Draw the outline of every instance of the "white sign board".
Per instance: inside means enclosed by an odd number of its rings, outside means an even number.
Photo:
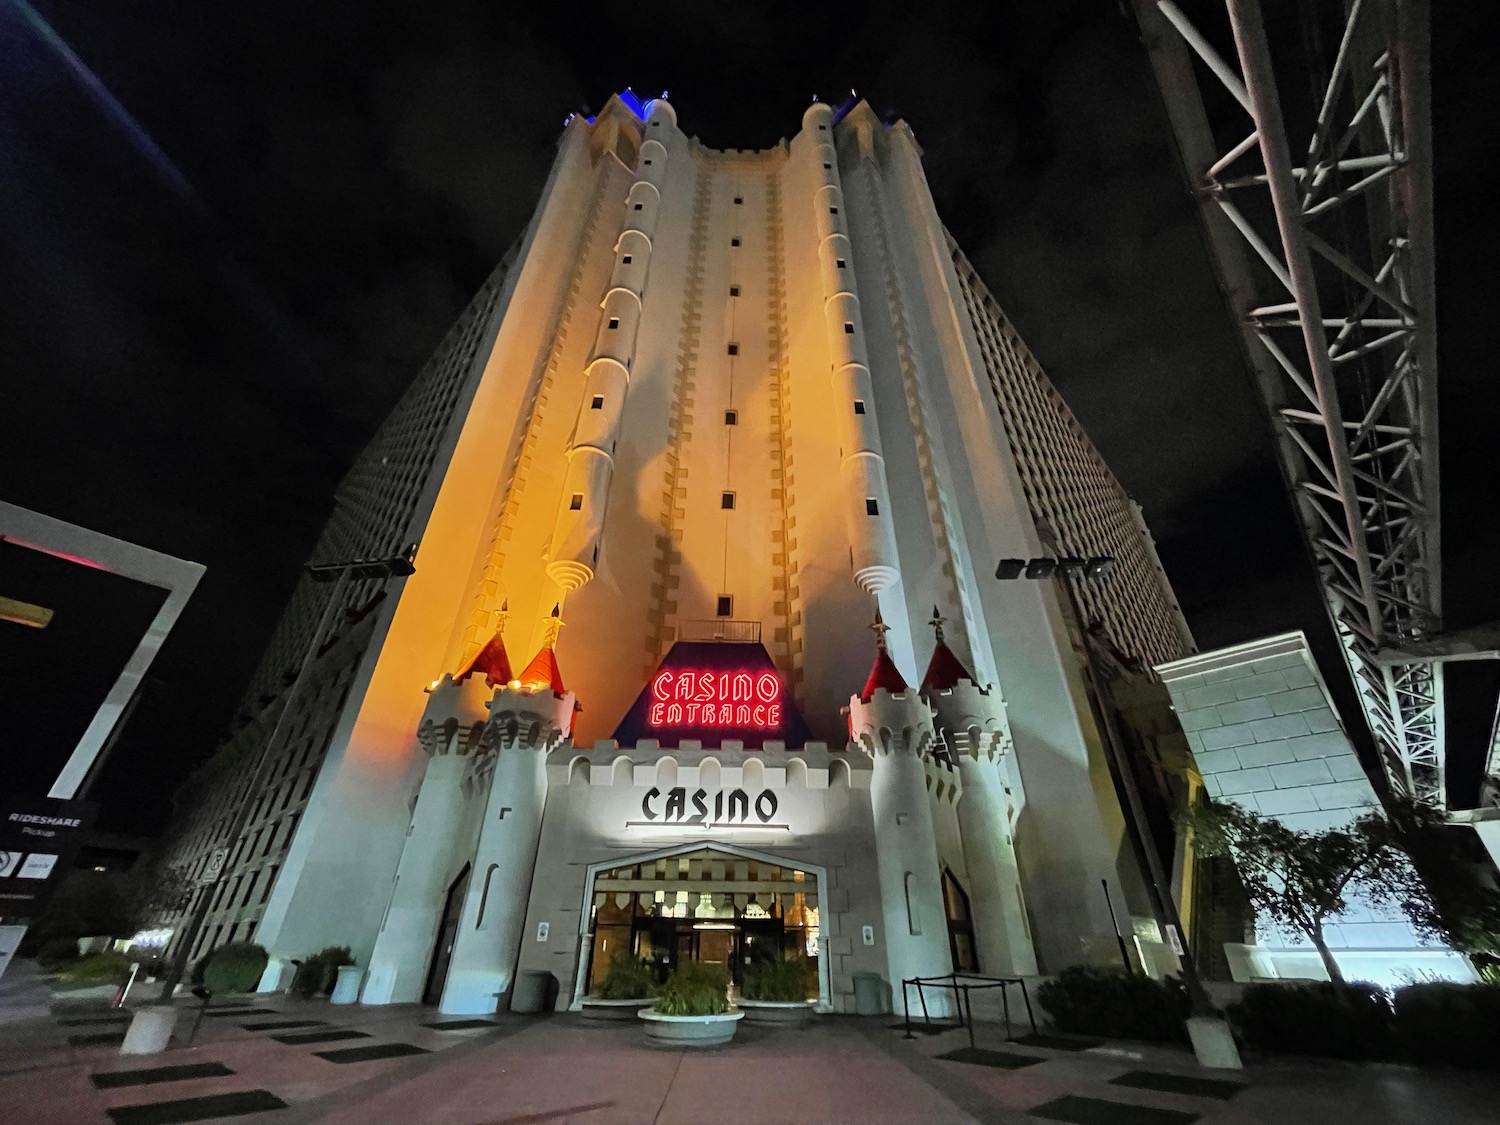
[[[199,885],[214,885],[222,875],[228,859],[229,851],[228,847],[222,847],[211,852],[203,871],[198,880]]]

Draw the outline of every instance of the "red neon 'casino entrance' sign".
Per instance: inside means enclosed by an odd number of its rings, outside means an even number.
[[[770,672],[724,671],[718,672],[665,669],[658,672],[651,684],[648,723],[652,727],[684,725],[688,726],[778,728],[781,722],[782,686],[779,677]]]

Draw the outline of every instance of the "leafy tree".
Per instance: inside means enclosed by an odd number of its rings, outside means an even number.
[[[1346,827],[1314,833],[1299,831],[1230,803],[1208,801],[1186,812],[1181,819],[1192,831],[1201,854],[1229,856],[1235,864],[1247,894],[1255,908],[1281,928],[1305,937],[1316,949],[1339,998],[1347,1003],[1349,989],[1325,938],[1325,926],[1346,912],[1356,886],[1370,901],[1398,905],[1409,912],[1429,909],[1425,890],[1388,820],[1377,814],[1367,814]]]
[[[1471,957],[1485,975],[1493,974],[1500,963],[1500,894],[1489,879],[1490,865],[1483,847],[1469,827],[1450,824],[1439,810],[1428,804],[1400,796],[1387,801],[1389,815],[1388,830],[1396,844],[1410,856],[1428,893],[1410,896],[1408,887],[1398,879],[1391,883],[1381,871],[1374,878],[1384,883],[1387,896],[1399,903],[1416,928],[1428,938],[1437,938]]]
[[[36,949],[48,941],[93,936],[129,937],[161,914],[177,909],[191,887],[185,875],[174,867],[144,873],[82,870],[74,870],[65,876],[51,899],[29,928],[26,943],[27,950]]]

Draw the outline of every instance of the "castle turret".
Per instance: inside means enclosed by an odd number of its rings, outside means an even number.
[[[1029,975],[1037,973],[1036,958],[1027,921],[1012,831],[1024,799],[1018,776],[1010,769],[1013,746],[1003,700],[995,687],[982,688],[944,640],[942,616],[934,606],[935,648],[920,690],[934,715],[937,736],[958,766],[962,789],[957,810],[966,868],[970,880],[969,895],[981,971],[989,975]]]
[[[502,606],[500,625],[493,636],[456,675],[446,674],[429,689],[429,700],[416,735],[428,759],[415,803],[388,910],[373,949],[362,1001],[369,1004],[408,1003],[420,1000],[428,951],[445,902],[446,877],[462,825],[465,799],[463,781],[471,765],[471,753],[480,748],[490,713],[488,707],[495,688],[511,681],[511,669],[503,638],[503,623],[508,614]]]
[[[521,943],[527,899],[531,884],[546,797],[546,754],[570,736],[576,702],[574,694],[565,690],[555,651],[556,636],[563,623],[557,606],[553,608],[544,645],[517,679],[497,689],[490,701],[482,754],[475,759],[467,783],[487,794],[467,891],[440,1006],[443,1013],[486,1014],[496,1011],[502,995],[510,989]]]
[[[884,635],[887,629],[877,612],[874,628],[878,637],[875,662],[863,691],[849,700],[850,735],[873,760],[870,790],[889,979],[898,1006],[904,979],[944,975],[953,972],[937,857],[938,853],[924,763],[935,741],[931,710],[907,684],[888,654]],[[928,1005],[933,1012],[951,1010],[929,996]]]

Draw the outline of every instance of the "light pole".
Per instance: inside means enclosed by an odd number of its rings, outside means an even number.
[[[1106,576],[1115,561],[1105,556],[1086,559],[1065,557],[1057,560],[1032,559],[1024,568],[1014,565],[1021,560],[1002,560],[996,570],[996,578],[1043,578],[1055,576],[1062,588],[1065,611],[1081,637],[1089,703],[1106,751],[1125,797],[1125,824],[1135,850],[1144,865],[1158,924],[1183,934],[1180,917],[1171,894],[1170,883],[1152,841],[1148,821],[1131,763],[1127,756],[1096,655],[1096,642],[1087,625],[1068,574],[1071,569],[1093,579]],[[1204,987],[1185,941],[1179,957],[1183,983],[1190,1001],[1192,1016],[1188,1021],[1190,1037],[1201,1065],[1238,1069],[1242,1066],[1230,1029]],[[1036,528],[1046,548],[1060,553],[1054,533],[1041,522]]]
[[[412,560],[417,548],[414,543],[404,554],[380,559],[359,559],[336,563],[308,564],[305,569],[314,582],[334,585],[272,730],[261,750],[254,770],[223,838],[231,849],[244,830],[268,772],[280,748],[296,701],[311,671],[336,613],[341,609],[344,589],[351,579],[369,580],[408,576],[416,571]],[[153,1007],[138,1012],[121,1051],[129,1054],[154,1053],[165,1048],[176,1015],[171,1007],[173,995],[183,976],[190,951],[201,930],[213,900],[215,886],[229,874],[226,863],[211,883],[207,883],[181,934],[160,993]],[[160,1013],[164,1005],[171,1014],[170,1020]],[[143,1024],[137,1036],[137,1023]]]

